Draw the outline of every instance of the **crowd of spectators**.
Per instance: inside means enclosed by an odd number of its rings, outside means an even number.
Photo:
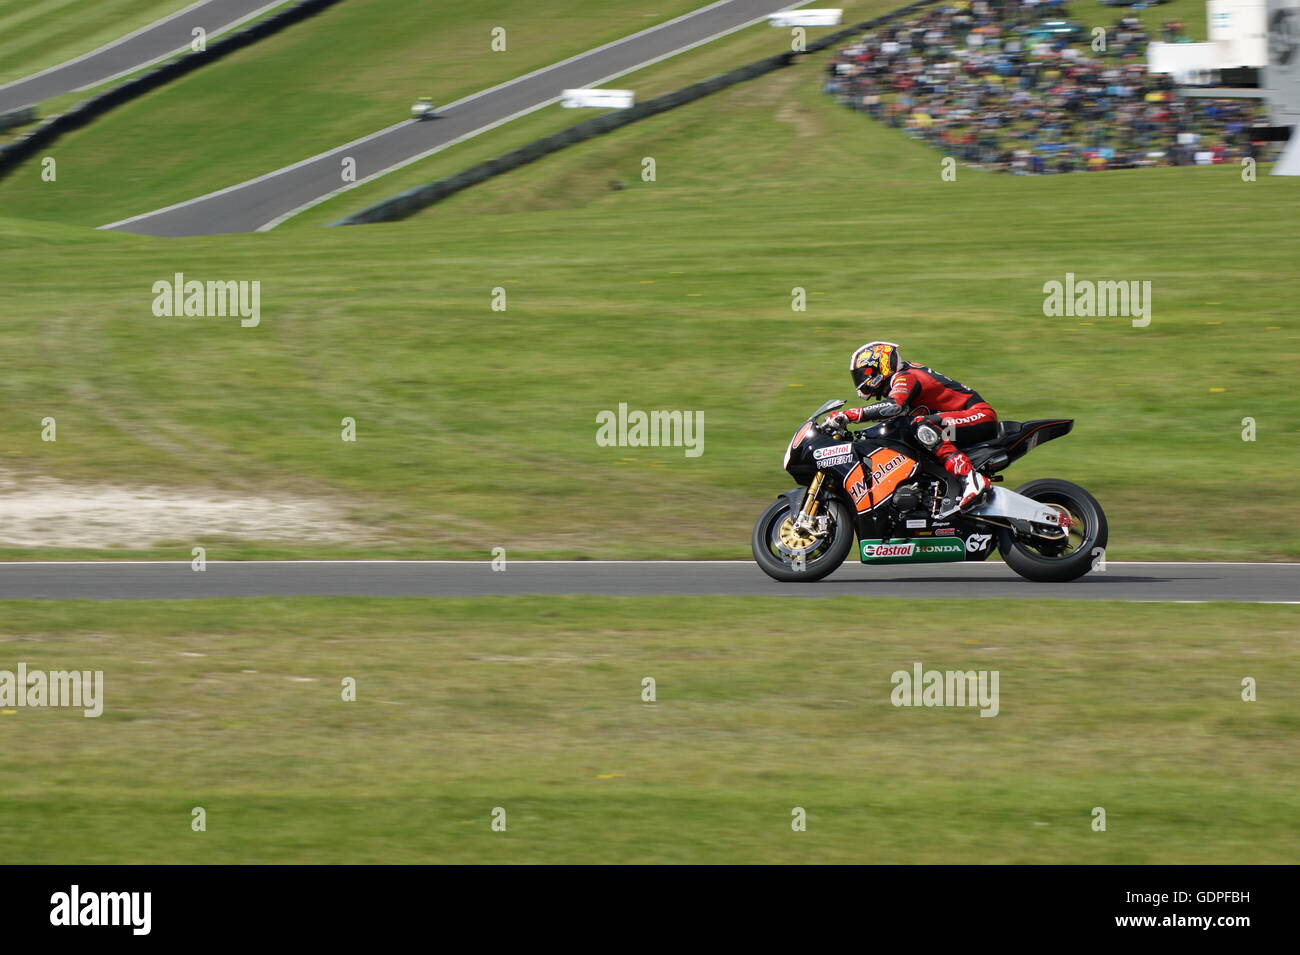
[[[1168,75],[1148,73],[1144,59],[1148,37],[1138,17],[1122,14],[1101,38],[1071,22],[1064,0],[961,0],[925,9],[910,20],[867,34],[829,61],[825,89],[845,103],[969,163],[1021,175],[1150,166],[1224,163],[1257,153],[1249,129],[1260,121],[1257,100],[1180,97]],[[1165,21],[1161,34],[1173,41],[1184,39],[1180,21]],[[1051,33],[1042,21],[1053,20]]]

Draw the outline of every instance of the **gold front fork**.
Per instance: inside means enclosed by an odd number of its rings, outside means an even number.
[[[803,502],[797,524],[801,526],[811,526],[811,521],[816,512],[818,504],[817,496],[824,477],[824,472],[819,470],[811,481]]]

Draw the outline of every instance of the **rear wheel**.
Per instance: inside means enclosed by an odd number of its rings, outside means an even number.
[[[1077,579],[1087,573],[1105,548],[1108,538],[1107,522],[1100,504],[1083,488],[1070,482],[1056,479],[1039,479],[1016,489],[1016,493],[1053,507],[1070,517],[1067,535],[1059,539],[1031,536],[1018,537],[1009,529],[999,530],[999,549],[1007,565],[1024,578],[1039,582],[1065,582]]]
[[[823,500],[821,513],[828,517],[826,536],[820,538],[802,534],[793,525],[798,512],[788,497],[783,496],[772,503],[763,513],[755,524],[751,544],[756,563],[771,577],[783,582],[811,582],[825,577],[840,566],[851,548],[854,534],[852,519],[848,508],[838,499]],[[799,554],[803,557],[802,570],[797,569]]]

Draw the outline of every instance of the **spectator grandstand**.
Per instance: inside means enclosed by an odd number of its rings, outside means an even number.
[[[926,9],[913,18],[864,35],[828,61],[825,89],[842,102],[972,165],[1022,175],[1173,165],[1216,164],[1259,156],[1249,128],[1263,122],[1260,105],[1253,100],[1180,96],[1169,76],[1149,73],[1143,59],[1149,39],[1140,19],[1125,12],[1105,32],[1105,42],[1070,19],[1066,3],[1031,0],[963,0]],[[1182,38],[1182,22],[1165,22],[1164,36]]]

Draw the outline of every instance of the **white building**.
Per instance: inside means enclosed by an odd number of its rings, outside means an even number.
[[[1178,82],[1193,84],[1210,82],[1211,71],[1242,67],[1262,68],[1268,65],[1268,17],[1267,0],[1207,0],[1208,40],[1200,43],[1175,43],[1153,42],[1148,46],[1148,61],[1151,72],[1172,74]]]

